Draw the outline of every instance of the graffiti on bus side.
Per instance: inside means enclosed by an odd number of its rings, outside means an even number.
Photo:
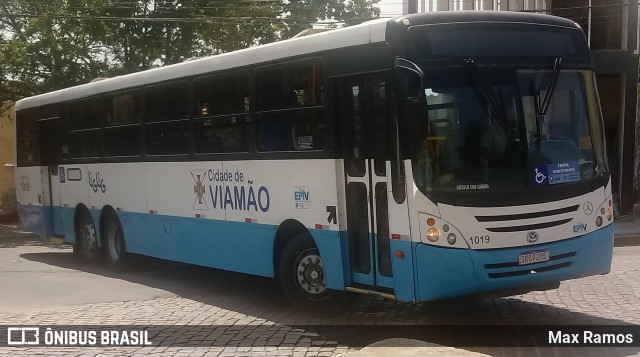
[[[102,193],[106,193],[106,185],[103,180],[104,179],[100,178],[100,174],[97,170],[94,174],[90,171],[88,171],[88,182],[94,193],[97,193],[99,189]]]
[[[192,170],[191,175],[194,181],[193,190],[195,197],[193,208],[198,210],[219,209],[245,211],[258,211],[265,212],[269,211],[270,205],[270,195],[267,187],[254,184],[254,180],[247,179],[244,173],[239,170],[234,172],[226,170],[212,169],[207,170]]]

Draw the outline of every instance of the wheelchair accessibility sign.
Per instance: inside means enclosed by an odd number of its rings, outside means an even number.
[[[532,183],[536,186],[557,184],[580,181],[580,169],[578,161],[571,161],[567,162],[557,163],[539,165],[535,165],[531,173],[532,179]]]

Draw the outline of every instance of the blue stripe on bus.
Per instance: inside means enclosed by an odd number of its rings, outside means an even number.
[[[120,212],[119,216],[124,231],[126,248],[128,252],[147,255],[154,257],[251,274],[271,277],[275,276],[271,256],[275,233],[275,226],[254,223],[234,222],[147,214],[127,212]]]
[[[273,248],[277,226],[275,225],[157,215],[142,213],[120,212],[119,215],[125,236],[127,251],[159,258],[268,277],[274,277]],[[326,283],[328,288],[344,290],[345,282],[342,261],[342,250],[339,231],[309,229],[323,258],[325,270]],[[44,208],[40,206],[25,206],[20,209],[22,221],[26,223],[25,227],[43,237],[47,237],[51,234],[46,230],[45,212],[55,210],[56,214],[62,215],[66,243],[75,243],[74,218],[75,208],[67,207]],[[90,209],[97,232],[99,230],[100,209]]]
[[[325,283],[328,288],[339,290],[344,290],[347,281],[344,276],[349,274],[348,265],[343,265],[343,252],[341,234],[337,231],[310,229],[309,230],[313,236],[322,258],[325,277]]]
[[[50,216],[50,209],[48,206],[46,209],[42,206],[22,205],[18,205],[18,209],[20,221],[25,228],[41,237],[47,238],[49,234],[47,227],[47,221],[46,217]]]
[[[415,301],[414,266],[414,258],[412,244],[410,241],[392,240],[390,242],[390,252],[392,256],[392,264],[394,284],[394,293],[397,300],[405,301],[408,302]],[[400,251],[404,253],[404,258],[400,259],[394,254],[396,251]]]
[[[601,254],[613,250],[613,224],[602,229],[573,239],[541,245],[487,250],[469,250],[444,248],[396,240],[391,241],[395,295],[399,301],[426,301],[473,293],[548,283],[609,272],[612,254]],[[125,234],[127,251],[161,258],[268,277],[275,276],[272,254],[277,226],[263,224],[155,215],[141,213],[119,212]],[[327,287],[340,290],[350,285],[348,242],[345,232],[310,229],[324,262]],[[49,236],[45,218],[54,213],[50,207],[19,205],[20,220],[26,228],[43,237]],[[517,263],[519,254],[528,250],[549,248],[551,258],[561,256],[549,262],[522,266],[505,266],[504,263]],[[55,213],[62,215],[66,243],[74,243],[74,208],[55,207]],[[519,271],[543,268],[550,266],[561,266],[557,269],[539,272],[535,274],[515,275]],[[99,210],[90,210],[97,227],[99,221]],[[392,254],[399,249],[405,257],[401,259]],[[489,273],[501,275],[497,278],[490,278]]]
[[[538,285],[609,272],[612,260],[613,240],[613,224],[596,231],[576,238],[540,245],[488,250],[467,250],[436,247],[414,242],[416,261],[416,280],[418,300],[425,301],[481,292],[503,290],[531,285]],[[517,265],[519,254],[534,249],[548,249],[552,260],[548,262],[521,266]],[[495,268],[485,265],[502,264]],[[531,275],[530,270],[541,270]],[[493,277],[488,276],[495,273],[500,273]],[[504,266],[510,262],[513,266]]]

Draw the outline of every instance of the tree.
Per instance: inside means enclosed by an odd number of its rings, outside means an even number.
[[[1,32],[11,34],[10,38],[5,38],[0,49],[0,61],[3,65],[0,100],[19,98],[70,86],[95,78],[109,69],[102,40],[106,33],[104,23],[97,21],[82,21],[81,14],[85,13],[95,5],[91,1],[37,0],[25,2],[3,3],[0,8],[6,15],[0,17]]]
[[[7,0],[0,5],[0,100],[12,100],[88,82],[97,77],[118,75],[183,61],[192,57],[220,53],[288,38],[309,27],[318,20],[340,21],[350,25],[378,16],[379,11],[374,5],[380,0],[290,0],[87,0]]]
[[[349,1],[333,0],[291,0],[291,2],[282,2],[282,13],[291,14],[290,18],[295,19],[286,23],[286,28],[281,35],[284,38],[288,38],[302,31],[318,20],[330,20],[342,22],[347,26],[353,25],[378,17],[380,12],[375,5],[379,0],[353,0]]]

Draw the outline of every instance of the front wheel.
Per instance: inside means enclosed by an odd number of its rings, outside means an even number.
[[[279,266],[279,280],[284,293],[294,306],[310,313],[333,313],[345,310],[355,301],[356,296],[350,293],[328,289],[325,282],[325,271],[322,258],[311,237],[305,233],[294,237],[285,247],[282,253]]]

